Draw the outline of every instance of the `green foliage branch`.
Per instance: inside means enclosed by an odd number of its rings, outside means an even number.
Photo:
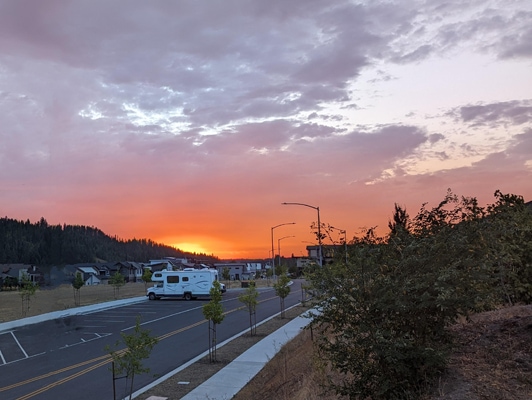
[[[285,299],[289,294],[291,290],[289,283],[291,282],[290,278],[285,273],[281,273],[278,278],[276,284],[275,282],[273,286],[276,293],[280,300],[281,314],[281,318],[285,318]]]
[[[119,272],[115,272],[111,277],[109,280],[109,285],[110,283],[113,287],[114,298],[118,300],[120,288],[125,285],[125,277],[121,274]]]
[[[75,305],[78,306],[80,305],[80,289],[84,286],[85,282],[84,281],[81,273],[77,272],[72,284],[74,291],[74,295]]]
[[[151,280],[153,274],[151,270],[147,268],[145,268],[142,275],[142,280],[144,283],[145,288],[147,291],[147,287],[150,282],[152,282],[152,278]]]
[[[256,308],[258,304],[258,292],[254,283],[255,282],[250,282],[250,284],[247,288],[245,292],[239,295],[238,300],[244,304],[247,307],[249,315],[250,332],[250,336],[253,336],[256,332]]]
[[[33,296],[35,296],[38,285],[30,280],[29,276],[24,273],[21,278],[20,283],[19,290],[19,294],[21,298],[21,305],[22,317],[25,317],[28,313],[30,309],[31,300]]]
[[[229,289],[230,285],[230,270],[228,267],[224,267],[222,270],[222,277],[226,282],[226,283],[228,286]]]
[[[115,342],[114,347],[106,346],[105,350],[111,357],[113,361],[111,369],[113,373],[113,387],[114,399],[116,399],[115,381],[121,378],[118,376],[123,374],[122,378],[125,378],[125,388],[126,396],[132,397],[134,380],[135,376],[144,373],[148,373],[150,369],[143,366],[142,361],[150,356],[152,349],[159,342],[158,338],[152,337],[149,330],[140,329],[140,317],[137,317],[134,330],[131,334],[121,333],[121,339]],[[125,345],[125,349],[117,350],[123,345]]]
[[[217,356],[216,352],[217,348],[217,344],[216,329],[218,324],[222,323],[225,317],[221,303],[222,299],[221,285],[218,281],[214,281],[210,291],[210,301],[203,305],[202,311],[204,316],[208,321],[209,355],[210,362],[212,363],[217,361]]]

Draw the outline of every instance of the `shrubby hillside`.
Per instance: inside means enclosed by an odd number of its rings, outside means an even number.
[[[430,210],[425,204],[414,218],[410,218],[405,209],[397,205],[389,223],[390,233],[384,237],[376,237],[372,228],[349,244],[347,258],[341,253],[335,263],[314,268],[308,279],[319,303],[320,314],[316,315],[312,324],[315,335],[316,360],[330,392],[355,399],[418,399],[442,375],[458,342],[449,327],[473,314],[515,304],[530,304],[532,300],[532,212],[522,197],[496,191],[494,204],[481,208],[475,198],[458,197],[449,191],[440,204]]]

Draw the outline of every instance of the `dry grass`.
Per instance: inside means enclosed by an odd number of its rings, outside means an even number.
[[[262,400],[278,399],[283,400],[330,400],[340,398],[335,395],[325,393],[320,385],[323,381],[323,377],[315,367],[312,336],[310,330],[305,330],[294,339],[281,348],[279,352],[256,377],[254,377],[232,400],[245,400],[249,399]]]
[[[38,289],[31,299],[29,309],[24,316],[22,310],[22,300],[19,292],[15,291],[4,291],[0,292],[0,322],[5,322],[51,312],[65,310],[75,307],[74,290],[71,285],[66,284],[53,289]],[[88,305],[120,299],[144,296],[146,292],[144,283],[128,283],[121,287],[115,299],[114,286],[105,284],[103,285],[85,286],[80,289],[80,306]]]
[[[425,395],[423,400],[519,400],[532,399],[532,305],[511,307],[475,315],[469,322],[464,322],[454,325],[451,329],[457,340],[457,349],[451,358],[447,370],[430,394]],[[260,400],[274,399],[289,400],[333,400],[341,397],[324,393],[320,385],[323,379],[315,366],[310,332],[306,331],[285,346],[281,350],[272,360],[233,400],[255,399]]]
[[[29,310],[23,316],[22,309],[22,301],[19,291],[0,291],[0,322],[7,322],[25,317],[29,317],[51,312],[64,310],[76,307],[74,295],[74,290],[72,285],[67,284],[51,289],[38,289],[35,295],[31,298]],[[91,286],[85,286],[80,289],[80,306],[83,306],[127,298],[145,296],[146,292],[146,287],[144,283],[127,283],[120,288],[116,298],[113,285],[104,284]],[[228,286],[232,288],[240,287],[240,282],[228,282],[222,281]],[[255,282],[258,287],[269,285],[267,280],[260,280]],[[153,285],[149,282],[148,287]]]
[[[532,305],[510,307],[474,315],[469,322],[465,322],[454,325],[451,329],[457,340],[458,347],[452,356],[446,373],[441,379],[432,399],[456,400],[461,399],[505,400],[519,400],[532,399]]]

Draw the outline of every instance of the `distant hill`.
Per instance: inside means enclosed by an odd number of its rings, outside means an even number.
[[[60,265],[80,263],[88,263],[100,261],[132,261],[145,262],[151,259],[159,259],[165,257],[172,257],[194,259],[200,259],[204,261],[218,261],[217,257],[210,255],[184,252],[176,248],[155,242],[149,239],[136,239],[124,240],[106,235],[98,228],[75,225],[49,225],[44,218],[33,224],[29,220],[21,221],[5,217],[0,219],[0,264],[19,263],[41,265]]]

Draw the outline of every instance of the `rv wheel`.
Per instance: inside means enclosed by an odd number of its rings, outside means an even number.
[[[190,293],[185,293],[184,298],[184,299],[188,301],[192,299],[192,297]]]
[[[149,296],[149,300],[155,300],[157,299],[154,293],[150,293]]]

